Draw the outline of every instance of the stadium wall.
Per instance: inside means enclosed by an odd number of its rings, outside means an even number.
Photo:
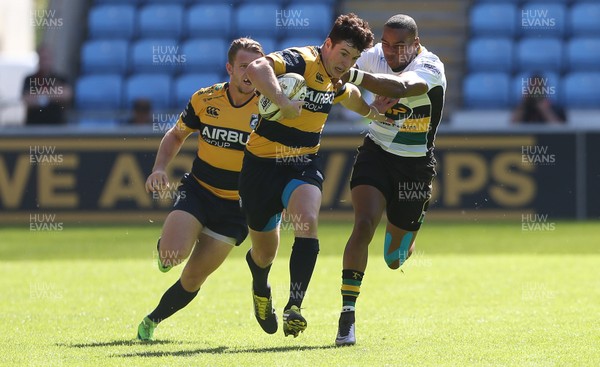
[[[473,134],[451,132],[438,136],[436,147],[438,166],[428,218],[475,221],[488,219],[521,221],[533,218],[556,219],[600,219],[600,207],[587,203],[599,203],[600,167],[592,157],[600,157],[600,132],[539,132],[489,132]],[[145,192],[144,182],[151,170],[161,135],[118,132],[119,136],[105,133],[101,135],[76,133],[58,135],[17,133],[0,135],[0,223],[29,226],[40,221],[66,223],[95,223],[99,222],[138,223],[163,220],[175,195],[173,190],[154,196]],[[359,136],[341,136],[324,136],[321,150],[325,163],[325,179],[321,218],[352,219],[352,209],[348,182],[356,149],[363,139]],[[190,137],[170,167],[169,176],[174,187],[183,173],[189,170],[195,153],[196,141]]]

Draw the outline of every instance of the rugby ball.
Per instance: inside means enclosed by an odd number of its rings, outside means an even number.
[[[283,93],[291,100],[304,100],[307,92],[306,82],[302,75],[295,73],[285,73],[277,77],[278,81]],[[279,107],[264,95],[261,95],[258,102],[259,113],[264,119],[278,121],[281,117],[281,112]]]

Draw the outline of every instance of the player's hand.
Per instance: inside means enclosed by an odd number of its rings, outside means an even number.
[[[300,116],[302,108],[304,101],[295,101],[289,100],[289,103],[280,106],[281,114],[282,114],[282,118],[290,119],[294,119]]]
[[[375,107],[380,113],[384,113],[390,108],[394,106],[399,100],[398,98],[393,98],[382,96],[377,95],[371,105]]]
[[[168,178],[167,174],[161,170],[157,170],[151,173],[147,179],[145,184],[145,188],[147,193],[167,190],[169,185]]]

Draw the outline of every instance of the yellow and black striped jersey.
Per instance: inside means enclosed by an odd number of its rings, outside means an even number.
[[[199,90],[193,94],[186,108],[181,114],[177,124],[177,128],[193,131],[199,131],[197,155],[193,163],[192,174],[201,185],[220,198],[234,200],[239,200],[238,187],[239,173],[241,169],[244,149],[250,133],[258,120],[258,97],[255,96],[241,106],[233,106],[228,91],[229,83],[220,83]]]
[[[274,70],[276,75],[287,73],[296,73],[304,76],[307,86],[307,92],[303,109],[299,117],[295,119],[283,119],[279,121],[271,121],[260,117],[256,129],[250,136],[247,146],[248,151],[256,156],[264,158],[277,158],[283,155],[288,156],[297,156],[316,153],[319,149],[321,133],[332,105],[348,97],[348,93],[344,86],[336,92],[334,84],[325,70],[321,56],[320,48],[315,46],[286,49],[266,55],[274,62]]]

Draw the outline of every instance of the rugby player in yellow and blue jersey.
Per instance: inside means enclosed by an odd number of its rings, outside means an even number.
[[[355,305],[366,268],[368,255],[368,247],[385,209],[387,217],[387,222],[384,246],[384,260],[391,269],[398,269],[414,250],[416,236],[424,219],[431,195],[431,184],[435,175],[434,140],[442,116],[446,87],[444,66],[438,57],[420,44],[417,26],[414,20],[407,15],[399,14],[390,18],[384,25],[381,42],[361,55],[353,69],[343,79],[369,90],[377,95],[392,98],[396,103],[385,112],[393,123],[373,121],[369,124],[368,133],[358,151],[351,178],[351,193],[355,216],[353,231],[346,245],[343,260],[342,283],[342,311],[339,319],[336,345],[355,345]]]
[[[283,117],[276,122],[260,118],[257,126],[250,136],[246,149],[240,179],[240,193],[242,208],[247,218],[252,246],[246,257],[253,277],[253,296],[256,319],[265,332],[272,334],[278,330],[278,321],[273,307],[268,275],[279,245],[279,224],[284,208],[292,219],[295,237],[290,260],[290,288],[289,299],[283,313],[283,334],[297,336],[307,328],[306,319],[301,315],[300,308],[316,263],[319,246],[317,234],[317,220],[320,207],[323,173],[318,153],[321,133],[332,105],[338,101],[347,108],[372,119],[385,121],[386,117],[363,100],[357,87],[353,85],[340,86],[339,79],[356,62],[361,52],[372,45],[373,35],[367,23],[353,14],[339,15],[323,45],[292,48],[270,54],[253,62],[248,66],[247,73],[255,88],[280,107]],[[276,76],[286,73],[296,73],[303,76],[307,84],[307,94],[304,101],[290,101],[281,91]]]
[[[154,330],[159,323],[187,305],[196,295],[207,277],[221,265],[234,246],[239,246],[248,234],[246,221],[239,205],[238,184],[244,149],[251,131],[258,118],[258,97],[246,74],[247,65],[264,55],[262,47],[257,41],[247,38],[233,40],[229,49],[226,67],[231,81],[201,89],[194,93],[178,121],[165,135],[161,142],[152,172],[146,182],[146,191],[153,192],[168,189],[168,178],[165,170],[170,161],[175,157],[187,137],[198,131],[198,149],[191,173],[185,174],[178,189],[178,196],[172,210],[166,218],[157,247],[159,256],[158,265],[161,271],[166,272],[189,257],[179,280],[164,293],[158,305],[139,325],[137,337],[141,340],[152,340]]]

